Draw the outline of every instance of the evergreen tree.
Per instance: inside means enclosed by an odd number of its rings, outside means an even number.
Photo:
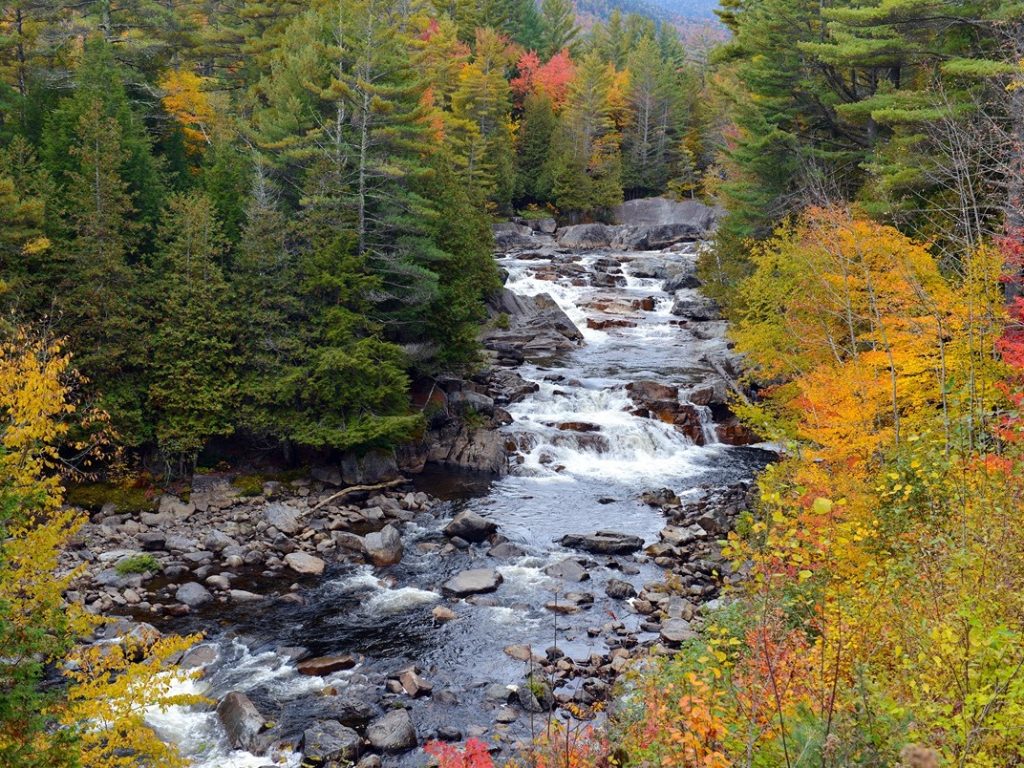
[[[233,429],[236,383],[234,345],[235,324],[231,312],[229,289],[219,262],[223,259],[225,243],[211,202],[203,194],[172,195],[160,228],[160,248],[154,269],[151,291],[157,318],[152,338],[148,406],[153,409],[157,444],[169,462],[173,456],[181,466],[190,468],[210,437],[229,434]]]
[[[538,51],[545,60],[550,58],[564,49],[573,49],[577,41],[580,31],[576,23],[575,9],[571,0],[541,0],[541,25],[540,44]]]
[[[517,185],[518,194],[529,202],[538,203],[550,202],[552,193],[551,164],[550,160],[552,141],[558,122],[550,98],[543,94],[528,94],[524,102],[523,113],[518,133],[517,154]]]

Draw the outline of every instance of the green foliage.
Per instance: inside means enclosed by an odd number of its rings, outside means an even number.
[[[152,511],[156,506],[155,494],[149,489],[131,484],[108,482],[92,482],[70,485],[67,490],[65,500],[68,504],[92,511],[98,511],[107,503],[113,504],[119,513],[134,514],[145,511]]]
[[[161,565],[157,559],[152,555],[148,554],[138,554],[123,559],[116,564],[115,569],[119,575],[124,575],[153,573],[161,570]]]

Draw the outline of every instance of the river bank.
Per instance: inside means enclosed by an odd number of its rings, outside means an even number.
[[[421,395],[436,407],[432,430],[456,432],[395,457],[395,467],[441,467],[413,478],[419,487],[395,484],[330,499],[353,478],[393,484],[388,461],[376,475],[320,467],[308,478],[264,485],[252,496],[241,495],[227,476],[196,476],[188,500],[166,497],[154,512],[131,515],[100,511],[82,535],[76,558],[89,564],[91,579],[78,596],[97,611],[125,614],[166,631],[205,631],[208,640],[183,661],[204,668],[198,688],[222,704],[217,708],[151,714],[158,731],[203,766],[257,766],[362,756],[365,765],[422,762],[412,747],[428,738],[480,737],[507,753],[536,729],[544,712],[564,704],[590,705],[607,697],[618,674],[637,655],[668,652],[688,637],[729,574],[717,544],[743,508],[753,475],[772,457],[757,448],[729,445],[750,440],[727,412],[727,372],[735,365],[714,307],[700,295],[694,274],[695,233],[679,229],[665,252],[628,250],[640,236],[632,226],[547,233],[548,224],[512,224],[499,258],[508,280],[483,341],[491,356],[492,370],[477,379],[444,381]],[[153,573],[124,573],[123,563],[147,554],[161,564]],[[463,482],[456,466],[490,470],[484,481]]]

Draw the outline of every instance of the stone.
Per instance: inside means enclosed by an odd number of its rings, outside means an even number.
[[[676,645],[691,639],[697,637],[697,633],[692,629],[689,622],[683,619],[669,619],[661,623],[660,636],[665,642]]]
[[[351,669],[357,664],[357,659],[350,654],[318,657],[299,662],[296,668],[300,674],[314,676],[325,676],[336,671]]]
[[[259,736],[267,723],[265,719],[245,694],[237,691],[226,694],[217,705],[216,713],[226,732],[229,742],[233,748],[246,750],[252,752],[259,752],[261,746]]]
[[[351,763],[359,757],[362,747],[362,739],[356,731],[336,721],[330,720],[318,720],[303,732],[302,749],[305,758],[319,765],[338,762]]]
[[[340,486],[344,483],[340,468],[336,466],[316,466],[311,469],[310,474],[316,480],[326,485],[333,486]]]
[[[631,199],[612,208],[612,219],[616,224],[662,226],[676,224],[688,225],[692,227],[697,237],[703,237],[712,230],[721,213],[720,209],[713,208],[694,200],[678,201],[663,197]]]
[[[495,721],[499,723],[504,723],[506,724],[514,722],[518,716],[516,710],[509,706],[504,706],[499,708],[495,715]]]
[[[389,524],[380,531],[367,534],[364,538],[364,548],[373,565],[381,567],[397,564],[401,560],[403,553],[403,544],[398,530],[393,526]]]
[[[456,613],[451,609],[446,606],[435,606],[432,611],[433,620],[437,623],[444,623],[456,619],[457,617]]]
[[[568,558],[557,563],[548,566],[544,569],[544,573],[554,578],[559,578],[567,581],[580,582],[586,581],[590,579],[590,575],[579,562],[571,558]]]
[[[681,273],[666,279],[661,289],[666,293],[673,294],[680,290],[687,289],[696,289],[701,287],[701,282],[694,273]]]
[[[388,753],[404,752],[417,746],[418,740],[414,725],[408,712],[403,709],[396,709],[371,722],[367,728],[366,735],[371,745],[377,750]]]
[[[264,600],[264,596],[250,591],[238,589],[231,589],[227,592],[230,598],[233,602],[254,602]]]
[[[456,515],[443,530],[448,537],[458,537],[470,542],[482,542],[497,530],[497,524],[470,510],[463,510]]]
[[[622,580],[613,578],[608,581],[606,588],[606,594],[613,599],[626,599],[638,596],[636,590],[629,582]]]
[[[263,515],[267,524],[286,534],[295,534],[300,528],[300,512],[289,504],[278,502],[274,502],[264,506]]]
[[[502,559],[522,557],[526,553],[523,549],[517,545],[510,542],[503,542],[491,548],[487,551],[489,556]]]
[[[359,760],[355,767],[356,768],[382,768],[382,760],[379,755],[369,754]]]
[[[658,382],[643,380],[642,381],[632,382],[626,385],[626,389],[632,399],[641,404],[678,400],[679,391],[677,387],[665,385]]]
[[[205,549],[215,552],[220,552],[229,547],[234,546],[238,546],[238,542],[234,538],[219,530],[214,529],[208,533],[204,540],[203,545]]]
[[[494,592],[503,581],[503,577],[496,570],[484,568],[479,568],[462,571],[454,577],[445,582],[442,588],[447,593],[459,597],[464,597],[468,595]]]
[[[324,572],[326,564],[323,560],[319,558],[304,552],[293,552],[286,555],[284,559],[289,568],[302,575],[320,575]]]
[[[207,666],[215,661],[219,656],[216,646],[207,644],[193,647],[184,654],[178,666],[184,669],[194,669]]]
[[[643,546],[643,541],[640,537],[624,533],[609,531],[599,531],[592,534],[567,534],[559,541],[563,546],[599,554],[628,554],[640,550]]]
[[[688,296],[684,293],[679,293],[676,297],[670,311],[672,315],[699,322],[722,320],[721,312],[717,304],[711,299],[699,294]]]
[[[207,589],[197,582],[188,582],[178,587],[175,593],[176,600],[191,608],[197,608],[213,601],[213,596]]]
[[[433,686],[430,682],[421,677],[414,668],[409,668],[402,671],[399,676],[399,681],[405,693],[411,697],[416,698],[422,696],[428,696],[432,693]]]
[[[505,654],[517,661],[525,662],[529,661],[534,657],[529,646],[521,644],[507,645],[503,650]]]
[[[158,532],[144,532],[137,535],[137,540],[141,549],[149,552],[156,551],[160,551],[164,549],[166,545],[167,538],[165,534]]]

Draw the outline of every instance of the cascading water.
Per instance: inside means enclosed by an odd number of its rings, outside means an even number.
[[[515,421],[504,429],[509,442],[518,447],[509,475],[493,483],[486,494],[451,503],[452,514],[465,506],[495,521],[521,554],[494,557],[483,546],[440,555],[443,519],[419,518],[402,530],[406,554],[401,563],[379,572],[368,566],[337,566],[305,598],[304,604],[278,603],[230,616],[230,630],[211,629],[210,641],[218,647],[218,659],[208,667],[199,690],[214,699],[231,690],[243,690],[285,730],[293,723],[298,732],[325,706],[319,692],[327,686],[377,700],[390,673],[414,662],[434,685],[434,697],[406,700],[422,740],[444,725],[494,741],[529,735],[527,721],[495,726],[488,688],[523,682],[524,666],[501,651],[515,642],[541,649],[556,644],[573,659],[607,651],[606,637],[592,630],[614,616],[641,642],[652,638],[640,628],[640,617],[604,595],[609,578],[630,579],[637,586],[662,578],[660,570],[644,558],[582,555],[590,580],[572,585],[547,575],[543,569],[574,554],[555,543],[566,534],[608,529],[632,533],[652,543],[665,523],[659,512],[638,500],[644,490],[666,486],[682,491],[702,483],[721,484],[750,476],[763,461],[718,443],[708,407],[696,407],[704,446],[670,423],[639,415],[626,385],[645,379],[684,388],[700,384],[712,374],[701,358],[726,349],[721,323],[699,338],[670,314],[672,300],[657,278],[631,276],[631,260],[692,261],[689,254],[621,254],[625,275],[609,264],[609,254],[562,255],[559,261],[505,259],[509,289],[522,295],[549,293],[585,335],[582,347],[557,358],[523,364],[518,373],[540,385],[538,391],[507,407]],[[230,749],[211,711],[176,709],[149,717],[163,736],[180,744],[201,768],[253,768],[273,761]],[[444,599],[439,585],[456,572],[472,567],[495,567],[504,580],[498,591],[484,598],[450,603],[459,618],[443,625],[433,622],[430,610]],[[301,645],[314,655],[352,653],[362,657],[355,669],[320,678],[299,675],[288,648]],[[572,615],[555,615],[546,606],[573,588],[594,594],[593,608]],[[385,764],[420,764],[421,753],[385,758]],[[287,763],[294,765],[299,755],[283,752]]]

